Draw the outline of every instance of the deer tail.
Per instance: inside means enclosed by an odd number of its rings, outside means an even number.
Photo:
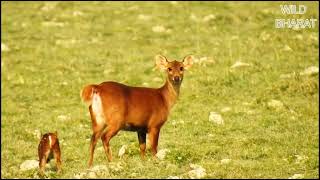
[[[83,88],[80,93],[80,96],[83,101],[89,106],[93,103],[92,102],[93,93],[96,87],[96,85],[91,85],[93,84],[89,85],[88,85]]]

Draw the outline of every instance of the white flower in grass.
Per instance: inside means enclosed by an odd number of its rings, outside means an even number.
[[[56,118],[60,121],[66,121],[71,120],[71,119],[70,115],[60,115]]]
[[[303,71],[299,73],[301,74],[299,75],[304,75],[308,76],[312,75],[319,74],[319,67],[315,66],[312,66],[307,68]]]
[[[6,52],[10,51],[9,47],[5,44],[1,42],[1,50],[2,52]]]
[[[45,5],[41,7],[41,11],[47,11],[45,12],[53,10],[56,6],[57,4],[57,2],[48,2],[44,4]]]
[[[223,159],[219,162],[222,164],[229,164],[231,161],[231,159]]]
[[[73,16],[77,17],[78,16],[83,16],[83,12],[79,11],[74,11],[73,14]]]
[[[105,171],[109,170],[108,169],[106,165],[97,165],[93,167],[90,169],[90,170],[94,172]]]
[[[152,19],[152,17],[148,15],[140,14],[139,13],[138,18],[139,20],[148,21]]]
[[[217,17],[215,15],[211,14],[208,15],[203,18],[203,22],[207,22],[215,19]]]
[[[192,13],[190,16],[190,19],[197,22],[199,21],[199,19],[196,15]]]
[[[304,178],[304,175],[302,174],[294,174],[294,175],[288,178],[289,179],[300,179]]]
[[[239,61],[238,61],[229,68],[233,69],[243,67],[248,67],[252,65],[247,63],[246,63]]]
[[[61,22],[47,21],[43,22],[42,21],[42,26],[49,27],[64,27],[65,25],[65,23]]]
[[[292,48],[290,46],[286,45],[285,45],[282,50],[285,51],[292,51]]]
[[[170,1],[170,4],[175,5],[179,4],[178,3],[177,1]]]
[[[282,102],[278,100],[273,99],[271,100],[267,103],[268,107],[278,110],[282,109],[284,106]]]
[[[215,112],[210,112],[209,119],[210,122],[213,122],[219,125],[223,125],[224,123],[224,121],[221,115]]]
[[[39,130],[35,130],[33,133],[34,136],[38,139],[42,138],[41,137],[41,132]]]
[[[221,109],[221,112],[227,112],[231,111],[231,108],[229,107],[225,107]]]
[[[295,161],[296,164],[301,163],[308,159],[308,157],[303,155],[295,155],[296,159],[296,163]]]
[[[127,145],[123,145],[120,149],[118,153],[118,156],[121,157],[125,154],[127,147]]]
[[[180,177],[178,176],[170,176],[166,179],[180,179]]]
[[[165,27],[161,25],[156,25],[158,26],[153,26],[152,29],[152,31],[157,33],[161,33],[166,31],[166,28]]]

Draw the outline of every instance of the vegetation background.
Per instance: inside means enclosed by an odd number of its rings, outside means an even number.
[[[319,66],[319,2],[151,2],[1,2],[1,178],[39,178],[37,168],[26,170],[21,169],[21,164],[27,160],[37,160],[37,149],[40,133],[58,131],[62,152],[63,170],[61,174],[56,174],[54,161],[51,161],[45,175],[50,178],[190,178],[194,177],[207,178],[319,178],[319,76],[317,72],[309,73],[310,68],[316,70]],[[91,123],[87,107],[81,102],[79,94],[84,85],[112,80],[134,86],[159,87],[164,83],[165,74],[154,68],[154,56],[160,53],[171,59],[181,60],[185,55],[192,54],[196,57],[194,65],[185,75],[179,100],[161,131],[158,150],[168,150],[163,160],[152,160],[149,150],[145,161],[140,160],[138,142],[136,133],[122,131],[110,141],[114,157],[113,163],[108,163],[100,140],[97,145],[94,160],[95,170],[87,169],[91,131]],[[275,29],[276,18],[292,18],[317,19],[315,28],[297,29]],[[281,13],[280,4],[307,5],[307,13],[300,15],[286,15]],[[118,151],[123,145],[128,146],[123,157],[117,157]],[[221,125],[214,122],[214,117],[220,118]]]

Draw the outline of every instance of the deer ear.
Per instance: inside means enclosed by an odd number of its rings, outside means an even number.
[[[156,55],[155,57],[156,63],[156,67],[163,70],[166,69],[167,69],[168,62],[165,56],[160,55]]]
[[[186,56],[183,60],[183,64],[185,69],[189,69],[192,65],[193,63],[192,58],[193,60],[193,56],[191,55]]]

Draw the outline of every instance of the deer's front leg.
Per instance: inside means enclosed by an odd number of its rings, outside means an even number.
[[[138,131],[138,137],[140,149],[140,155],[143,160],[145,157],[146,141],[146,132],[140,131]]]
[[[157,153],[158,140],[160,131],[161,130],[157,128],[153,128],[149,130],[149,138],[151,145],[151,150],[153,157],[154,155],[154,158]]]

